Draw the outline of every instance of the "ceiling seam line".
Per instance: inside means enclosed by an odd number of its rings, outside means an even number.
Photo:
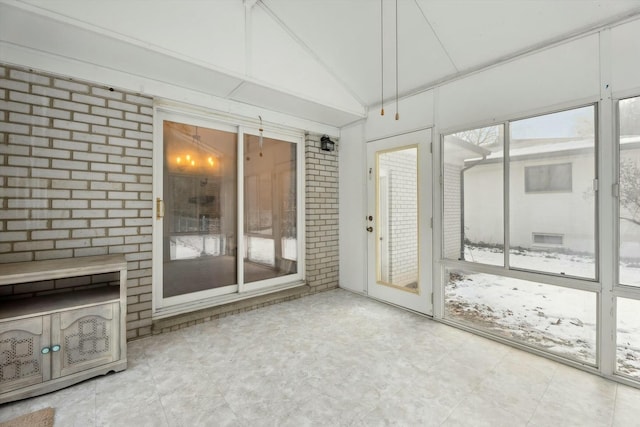
[[[270,17],[308,54],[326,71],[338,82],[341,87],[361,105],[363,109],[367,109],[367,105],[332,69],[292,30],[265,4],[263,0],[258,0],[257,4],[264,9]]]
[[[441,78],[404,92],[400,94],[400,100],[405,99],[462,79],[511,62],[560,46],[564,44],[596,34],[603,30],[621,25],[636,20],[640,18],[640,7],[630,12],[626,12],[604,22],[594,25],[585,27],[580,30],[539,43],[511,54],[505,55],[492,61],[461,71],[456,74]],[[379,105],[375,103],[368,108]]]
[[[232,89],[226,96],[226,98],[231,99],[238,90],[247,82],[244,81],[242,81]]]
[[[32,5],[21,0],[17,0],[13,3],[6,3],[0,0],[0,4],[2,4],[55,21],[59,23],[70,25],[80,30],[112,39],[116,41],[142,49],[148,52],[166,56],[166,57],[185,62],[207,70],[219,73],[231,78],[238,80],[244,79],[243,75],[235,70],[222,67],[182,53],[176,50],[171,49],[154,44],[135,37],[75,18],[46,8],[41,6]]]
[[[457,73],[461,71],[460,70],[445,47],[442,41],[427,17],[426,14],[420,5],[417,0],[413,0],[420,11],[425,21],[431,30],[443,51],[445,53],[451,64]]]

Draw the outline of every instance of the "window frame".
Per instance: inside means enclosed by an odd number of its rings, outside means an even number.
[[[622,284],[620,280],[620,228],[621,224],[620,215],[620,196],[619,192],[620,184],[620,174],[621,154],[620,145],[621,131],[620,127],[621,123],[620,102],[627,99],[636,98],[640,98],[640,93],[628,94],[613,99],[614,106],[613,125],[614,129],[613,148],[612,147],[614,164],[613,168],[614,180],[614,219],[615,225],[613,229],[614,251],[613,284],[612,288],[613,302],[613,313],[614,311],[612,330],[614,345],[613,351],[614,355],[613,362],[613,375],[625,383],[636,386],[640,382],[640,378],[631,376],[623,373],[618,370],[617,356],[618,338],[618,302],[619,298],[623,298],[633,300],[640,301],[640,286]]]
[[[576,289],[595,291],[600,291],[600,273],[599,204],[599,193],[597,188],[594,195],[594,241],[595,277],[591,278],[513,267],[509,264],[510,242],[510,212],[509,197],[511,184],[510,177],[510,158],[509,153],[511,138],[510,123],[520,121],[588,107],[592,107],[594,115],[594,180],[598,182],[599,172],[599,106],[597,100],[591,102],[576,104],[569,104],[560,108],[547,110],[543,109],[535,113],[528,115],[508,117],[500,121],[488,122],[480,122],[471,127],[466,126],[458,128],[444,129],[440,131],[439,157],[440,169],[440,221],[442,225],[445,215],[444,208],[445,186],[444,170],[445,142],[445,137],[458,133],[495,126],[504,126],[502,163],[503,169],[503,192],[504,262],[503,266],[449,258],[444,256],[444,245],[445,239],[443,226],[441,230],[440,261],[441,266],[455,266],[473,271],[474,266],[479,266],[478,272],[483,272],[545,283],[551,283]],[[558,192],[541,192],[541,194]]]

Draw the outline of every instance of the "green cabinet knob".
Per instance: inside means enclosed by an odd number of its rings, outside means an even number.
[[[54,352],[58,352],[61,348],[60,345],[55,345],[50,349]]]
[[[41,349],[41,353],[44,354],[48,354],[50,352],[50,348],[49,347],[45,347]]]

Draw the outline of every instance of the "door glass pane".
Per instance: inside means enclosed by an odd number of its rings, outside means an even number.
[[[297,231],[296,144],[284,141],[245,134],[244,139],[245,158],[244,163],[244,222],[245,242],[244,265],[244,282],[247,283],[297,273]]]
[[[450,134],[444,137],[444,162],[443,166],[444,186],[444,214],[443,218],[444,240],[444,256],[448,258],[493,265],[504,265],[503,176],[503,155],[504,125],[499,125]]]
[[[516,121],[510,123],[509,170],[510,247],[509,262],[510,267],[596,279],[595,234],[596,195],[594,190],[595,168],[595,107],[590,106]]]
[[[164,120],[163,127],[164,153],[164,197],[165,207],[163,253],[163,294],[165,298],[229,285],[237,283],[236,264],[236,234],[237,212],[236,208],[237,134]]]
[[[640,379],[640,300],[636,300],[624,298],[617,298],[617,347],[616,351],[617,357],[617,372]]]
[[[622,285],[640,286],[640,97],[622,100],[619,102],[620,142],[619,147],[620,151],[619,180],[620,191],[619,204],[619,280]]]
[[[377,283],[387,285],[413,292],[418,292],[418,184],[417,161],[417,146],[389,151],[376,153],[377,172],[376,183],[376,194],[377,216],[376,225]]]
[[[596,361],[596,322],[597,318],[596,305],[597,301],[596,293],[505,277],[481,273],[475,273],[454,269],[447,269],[445,291],[445,317],[491,333],[566,357],[595,365]]]

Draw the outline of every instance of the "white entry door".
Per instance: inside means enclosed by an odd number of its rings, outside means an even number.
[[[424,130],[367,143],[368,199],[367,228],[368,233],[368,281],[367,292],[372,297],[425,314],[432,314],[431,253],[432,182],[430,145],[431,141],[431,130]]]

